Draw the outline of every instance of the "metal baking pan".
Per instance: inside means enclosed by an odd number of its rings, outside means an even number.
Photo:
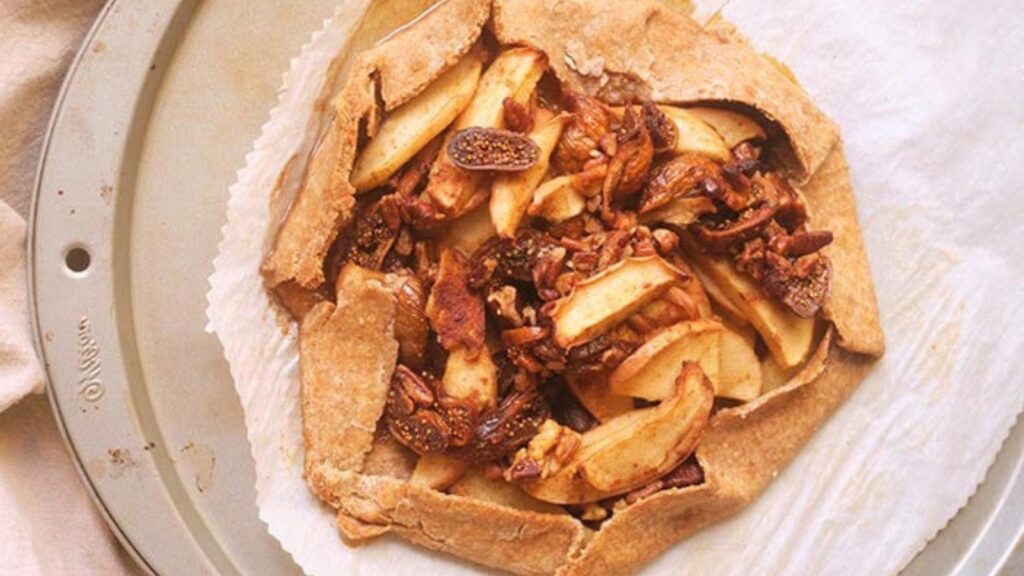
[[[205,332],[205,295],[225,211],[226,192],[273,104],[289,60],[333,11],[337,0],[283,1],[118,0],[107,6],[80,52],[58,103],[40,170],[31,223],[30,286],[39,352],[45,363],[52,403],[83,479],[115,533],[139,564],[154,574],[301,574],[257,517],[253,471],[240,408],[217,338]],[[984,486],[953,522],[913,562],[906,575],[1024,574],[1021,534],[1024,523],[1024,485],[1019,481],[1024,463],[1024,428],[1016,427]]]

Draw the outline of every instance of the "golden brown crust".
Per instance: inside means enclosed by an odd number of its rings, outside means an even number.
[[[575,556],[586,540],[588,531],[581,523],[570,516],[519,510],[474,499],[444,494],[426,487],[389,478],[325,469],[317,473],[332,501],[339,510],[339,525],[356,534],[375,532],[374,527],[379,526],[424,547],[457,555],[471,561],[519,574],[536,575],[551,574]]]
[[[848,350],[880,357],[885,351],[884,335],[881,327],[875,290],[858,219],[852,185],[843,149],[840,144],[831,154],[811,181],[802,188],[810,209],[811,225],[814,229],[831,230],[836,241],[823,252],[832,260],[834,273],[832,293],[824,308],[824,314],[836,325],[840,345]]]
[[[413,97],[455,63],[474,46],[490,13],[490,2],[481,0],[448,0],[427,14],[413,26],[396,34],[387,41],[361,55],[357,60],[341,93],[335,100],[332,120],[314,151],[301,187],[286,217],[263,268],[266,283],[272,289],[286,282],[293,282],[310,291],[315,291],[324,283],[323,262],[339,231],[351,221],[354,204],[354,189],[349,180],[356,153],[360,130],[373,136],[384,112],[379,109],[378,98],[389,111]]]
[[[706,31],[694,20],[654,0],[634,0],[630,2],[597,2],[584,0],[494,0],[494,32],[502,44],[525,44],[546,52],[557,76],[572,88],[594,94],[607,94],[620,82],[639,84],[641,94],[657,102],[668,103],[717,102],[752,107],[784,129],[796,157],[795,176],[804,181],[814,174],[839,139],[838,127],[820,111],[802,89],[733,34]]]
[[[433,9],[413,25],[400,31],[376,48],[366,53],[380,76],[380,95],[387,111],[393,110],[420,93],[473,47],[480,35],[482,28],[490,16],[490,2],[486,0],[448,0]]]
[[[300,330],[300,352],[302,379],[302,411],[305,448],[305,466],[307,471],[325,465],[341,470],[360,470],[372,446],[377,423],[383,411],[397,357],[398,345],[393,335],[395,312],[395,288],[377,275],[352,267],[339,288],[337,305],[327,302],[319,304],[306,316]]]

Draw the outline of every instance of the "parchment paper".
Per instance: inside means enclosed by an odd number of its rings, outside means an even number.
[[[1024,356],[1024,313],[1019,303],[1024,283],[1024,195],[1019,190],[1024,154],[1024,44],[1018,7],[1010,0],[987,3],[984,12],[967,0],[896,3],[880,0],[840,3],[805,0],[772,3],[735,0],[722,11],[758,47],[788,64],[821,107],[842,125],[889,346],[888,354],[848,403],[831,419],[762,497],[737,516],[684,541],[647,568],[644,573],[726,574],[896,574],[948,521],[978,487],[1024,403],[1024,382],[1017,364]],[[358,549],[345,548],[337,534],[332,511],[315,500],[303,482],[298,361],[295,333],[281,334],[258,274],[264,236],[269,224],[269,196],[280,171],[293,154],[306,152],[319,121],[311,113],[329,63],[341,50],[369,0],[351,0],[305,48],[287,76],[280,100],[230,194],[227,222],[209,293],[208,320],[223,344],[244,410],[256,468],[259,511],[272,533],[308,574],[469,574],[478,569],[388,538]],[[697,1],[698,16],[718,10],[718,3]]]

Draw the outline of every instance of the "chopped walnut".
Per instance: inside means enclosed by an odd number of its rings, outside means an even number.
[[[609,516],[609,511],[604,507],[597,503],[590,503],[584,505],[581,513],[579,517],[582,520],[588,522],[600,522],[607,519]]]
[[[490,293],[487,297],[487,301],[493,314],[502,320],[511,327],[522,327],[525,323],[517,307],[517,290],[514,286],[504,285],[498,289]]]
[[[528,445],[517,453],[510,468],[510,479],[521,479],[515,477],[517,469],[535,469],[539,472],[531,478],[546,478],[557,471],[574,456],[580,445],[581,437],[579,433],[554,421],[549,419],[540,426],[536,434],[530,441]]]

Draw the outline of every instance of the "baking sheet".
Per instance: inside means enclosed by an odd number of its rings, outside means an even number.
[[[251,490],[253,474],[236,399],[216,340],[202,332],[205,284],[223,216],[225,191],[276,99],[282,71],[320,21],[333,10],[334,1],[286,2],[118,0],[84,50],[54,129],[40,183],[34,218],[32,271],[40,350],[47,362],[53,400],[86,478],[127,543],[155,573],[281,574],[298,572],[257,519]],[[999,464],[1005,473],[984,488],[977,501],[988,504],[980,518],[961,515],[943,548],[957,552],[926,564],[920,574],[983,574],[1003,562],[1021,522],[995,523],[1023,501],[1011,489],[1020,467],[1020,440],[1016,440]],[[99,346],[104,394],[91,401],[77,359],[82,338]],[[92,249],[94,266],[88,276],[70,277],[61,268],[66,248],[80,244]],[[188,207],[188,226],[180,225],[183,207]]]

